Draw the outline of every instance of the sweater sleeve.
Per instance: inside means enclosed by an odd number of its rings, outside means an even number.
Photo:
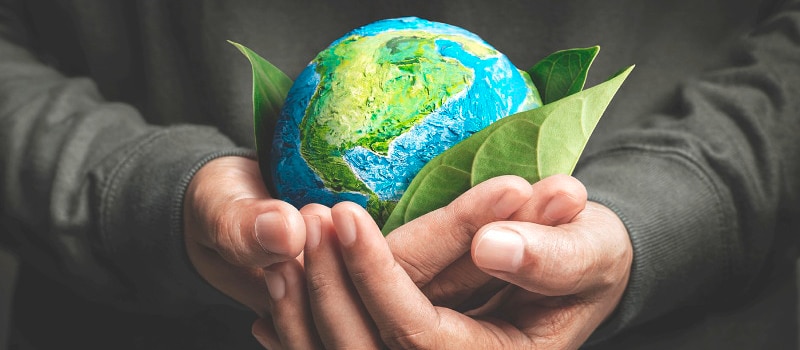
[[[777,235],[787,231],[787,227],[776,227],[776,218],[788,209],[797,211],[800,175],[800,76],[800,1],[785,1],[783,8],[743,39],[740,48],[733,57],[737,63],[689,81],[682,87],[672,112],[647,116],[641,125],[627,129],[583,159],[575,175],[586,185],[592,200],[602,203],[616,212],[628,228],[634,254],[629,284],[615,313],[589,340],[594,343],[630,327],[683,307],[721,303],[732,300],[752,286],[769,259]]]
[[[0,225],[0,242],[7,242],[26,262],[88,298],[108,303],[124,309],[180,315],[201,304],[233,302],[204,281],[189,262],[182,240],[182,196],[195,171],[210,159],[224,155],[251,156],[250,151],[238,148],[214,128],[191,125],[160,127],[147,124],[137,110],[128,105],[104,100],[93,82],[85,78],[66,77],[38,60],[30,51],[17,14],[4,3],[0,8]]]

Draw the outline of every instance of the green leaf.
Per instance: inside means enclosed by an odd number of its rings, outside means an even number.
[[[582,90],[586,80],[589,69],[594,59],[599,51],[599,45],[594,47],[573,49],[558,51],[546,57],[531,68],[528,72],[534,84],[540,92],[543,103],[546,104],[550,103]]]
[[[472,186],[492,177],[503,175],[518,175],[533,183],[548,176],[559,173],[571,174],[574,169],[593,130],[613,97],[632,70],[632,65],[605,82],[586,90],[575,93],[536,109],[515,114],[499,120],[454,146],[433,159],[425,165],[411,183],[382,229],[384,236],[403,224],[449,203]]]
[[[435,192],[439,191],[436,184],[445,182],[446,186],[438,186],[444,188],[450,186],[449,181],[439,175],[442,173],[430,174],[440,167],[452,168],[461,172],[450,172],[459,177],[451,181],[458,184],[466,183],[465,192],[470,186],[470,176],[474,155],[468,152],[474,152],[483,141],[480,135],[476,134],[455,145],[449,150],[430,160],[418,173],[409,185],[401,199],[397,204],[382,228],[396,228],[409,221],[411,217],[417,217],[423,214],[430,208],[437,208],[442,206],[438,204],[446,204],[448,200],[457,196],[448,195],[438,199],[423,195],[417,199],[412,198],[416,193]],[[439,180],[435,183],[426,180],[428,177]],[[427,198],[431,203],[423,202]],[[390,232],[383,230],[384,235]],[[420,191],[421,187],[426,189]],[[408,211],[412,213],[407,216]]]
[[[470,172],[447,165],[442,165],[435,168],[421,180],[420,187],[427,189],[424,191],[417,191],[410,197],[408,209],[405,211],[404,221],[409,221],[428,212],[427,208],[432,207],[438,208],[447,205],[451,198],[455,198],[466,191],[471,187],[470,178]],[[446,182],[447,186],[440,186],[438,185]]]
[[[530,182],[538,181],[537,157],[535,140],[538,136],[540,127],[528,119],[516,118],[501,128],[495,128],[489,135],[484,143],[478,149],[474,157],[471,178],[471,185],[473,186],[490,178],[511,173],[520,175]]]
[[[255,141],[255,146],[258,156],[259,165],[264,183],[272,194],[276,193],[272,178],[272,174],[269,164],[269,155],[271,150],[274,131],[280,112],[289,90],[293,84],[292,80],[279,69],[250,49],[238,43],[229,40],[227,41],[233,45],[248,59],[252,67],[253,81],[253,92],[252,96],[253,102]]]

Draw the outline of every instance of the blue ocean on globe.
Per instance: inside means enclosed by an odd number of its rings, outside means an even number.
[[[377,21],[349,32],[321,52],[298,76],[289,92],[277,124],[272,153],[272,166],[278,197],[300,207],[312,202],[330,206],[341,201],[352,201],[364,206],[380,224],[387,217],[414,177],[429,160],[502,117],[541,106],[541,100],[527,73],[516,68],[505,56],[476,35],[459,27],[412,17]]]

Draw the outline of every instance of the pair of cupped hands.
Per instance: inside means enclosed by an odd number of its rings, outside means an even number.
[[[627,285],[632,259],[632,248],[624,225],[610,209],[588,200],[586,189],[576,178],[558,174],[532,184],[516,176],[501,176],[478,184],[445,207],[429,213],[403,225],[384,237],[374,220],[360,205],[346,202],[329,207],[313,204],[298,210],[286,202],[273,199],[263,185],[256,161],[239,157],[221,157],[203,166],[190,183],[184,202],[185,243],[190,259],[199,273],[213,286],[259,314],[251,329],[255,338],[268,349],[375,348],[490,349],[513,348],[575,349],[581,346],[598,326],[613,313]]]

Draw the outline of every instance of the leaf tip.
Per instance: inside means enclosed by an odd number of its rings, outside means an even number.
[[[635,64],[629,65],[631,66],[626,67],[611,75],[607,80],[610,80],[620,76],[624,76],[625,79],[635,67]]]
[[[229,43],[238,49],[244,55],[249,57],[249,55],[248,54],[250,50],[243,45],[239,43],[235,42],[231,40],[225,40]]]

